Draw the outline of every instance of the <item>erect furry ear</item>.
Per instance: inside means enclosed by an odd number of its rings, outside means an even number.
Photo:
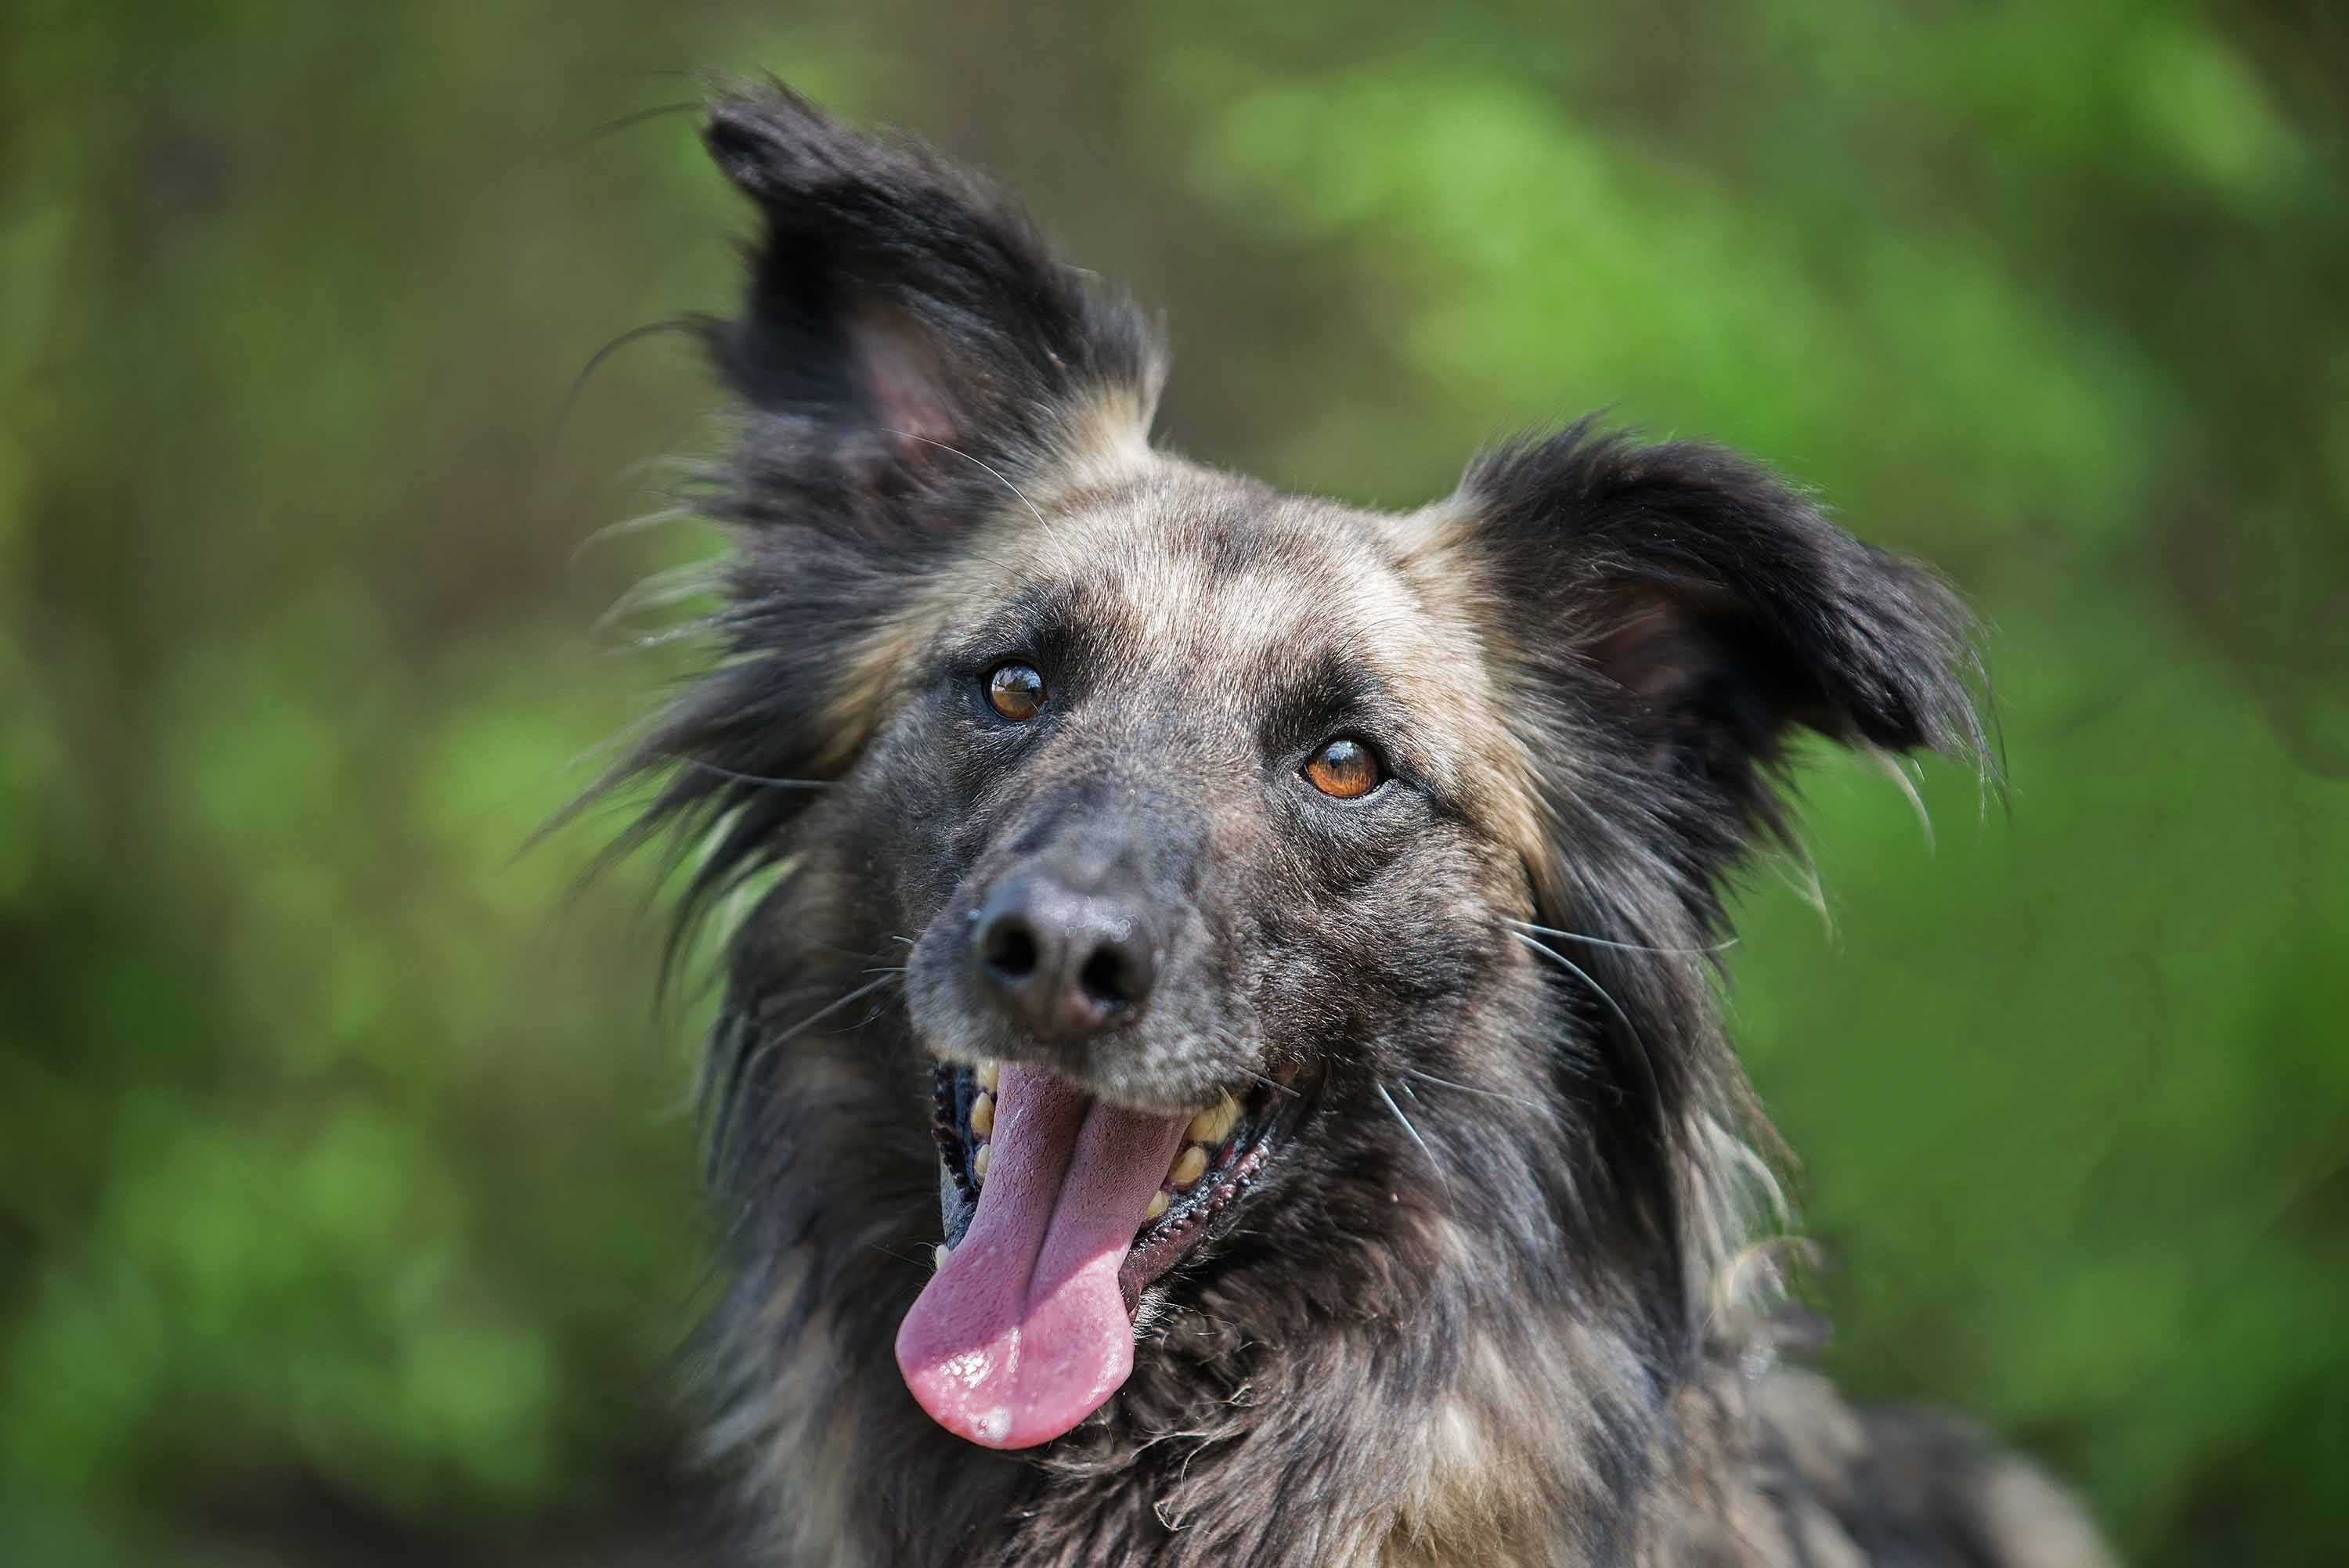
[[[1015,474],[1107,446],[1143,443],[1164,372],[1156,336],[1129,302],[1099,296],[1053,256],[1027,217],[1003,193],[913,141],[885,141],[850,132],[780,84],[720,98],[712,107],[704,137],[715,162],[759,205],[765,219],[742,317],[711,328],[713,348],[726,382],[761,416],[745,440],[746,480],[769,492],[813,490],[827,505],[847,500],[862,514],[877,500],[939,501],[973,484],[1003,492],[974,462]],[[926,508],[921,520],[934,526],[947,519]]]
[[[1981,756],[1985,739],[1971,691],[1978,671],[1970,618],[1954,593],[1927,569],[1862,543],[1828,521],[1813,503],[1751,460],[1706,443],[1640,444],[1624,436],[1598,433],[1588,419],[1555,436],[1498,449],[1475,462],[1462,485],[1512,624],[1506,651],[1545,689],[1630,738],[1633,767],[1652,770],[1704,862],[1737,851],[1753,828],[1778,824],[1766,775],[1792,726],[1890,752],[1926,748]]]

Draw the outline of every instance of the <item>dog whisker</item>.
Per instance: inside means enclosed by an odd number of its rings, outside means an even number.
[[[1396,1102],[1383,1082],[1375,1086],[1378,1093],[1391,1113],[1427,1159],[1439,1182],[1448,1185],[1447,1174],[1431,1148]]]
[[[622,332],[594,352],[575,375],[558,410],[551,434],[550,449],[559,444],[585,389],[599,369],[617,353],[635,343],[656,336],[672,334],[691,335],[699,329],[691,318],[679,316],[644,324]]]
[[[1717,944],[1697,946],[1673,946],[1643,944],[1598,937],[1511,919],[1506,923],[1523,930],[1590,945],[1619,951],[1670,955],[1708,955],[1726,951],[1737,945],[1739,939],[1733,937]]]
[[[1588,972],[1532,936],[1521,932],[1511,932],[1512,935],[1537,952],[1547,957],[1580,980],[1595,993],[1627,1027],[1634,1027],[1629,1014],[1615,998]]]
[[[1266,1075],[1243,1068],[1242,1072],[1248,1078],[1260,1085],[1293,1098],[1301,1098],[1300,1092],[1292,1086],[1284,1084]]]
[[[948,444],[905,430],[883,427],[885,433],[920,442],[947,451],[974,464],[996,479],[1026,507],[1040,527],[1045,526],[1043,515],[1022,491],[999,470],[982,460]]]
[[[1629,1014],[1609,992],[1584,969],[1532,936],[1521,932],[1511,932],[1512,935],[1550,959],[1581,980],[1603,1001],[1623,1026],[1637,1052],[1640,1064],[1647,1081],[1645,1086],[1651,1096],[1659,1092],[1659,1081],[1644,1038]]]
[[[919,1268],[926,1275],[934,1269],[934,1262],[930,1256],[910,1256],[894,1247],[876,1243],[872,1244],[872,1250],[895,1260]]]
[[[1245,1067],[1237,1069],[1255,1083],[1294,1099],[1301,1098],[1299,1090],[1267,1075]],[[1226,1052],[1236,1057],[1246,1053],[1247,1047],[1229,1027],[1219,1024],[1212,1026],[1212,1034],[1217,1044]]]
[[[1483,1096],[1522,1109],[1538,1112],[1544,1109],[1531,1100],[1459,1082],[1417,1069],[1404,1068],[1405,1075],[1432,1084],[1463,1092]]]
[[[671,116],[700,114],[706,110],[706,104],[697,99],[658,104],[623,114],[605,120],[591,128],[585,139],[592,140],[606,138],[639,124]]]

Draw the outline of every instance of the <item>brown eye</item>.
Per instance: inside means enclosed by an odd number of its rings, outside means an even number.
[[[996,711],[1005,718],[1017,722],[1033,717],[1042,706],[1045,695],[1043,680],[1038,671],[1024,664],[1014,662],[998,666],[988,678],[988,698]]]
[[[1320,792],[1337,799],[1354,799],[1367,794],[1381,781],[1383,775],[1377,758],[1368,748],[1356,740],[1341,738],[1328,742],[1308,760],[1304,771],[1307,778]]]

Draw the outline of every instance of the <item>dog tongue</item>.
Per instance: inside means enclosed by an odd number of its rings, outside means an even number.
[[[1002,1069],[988,1172],[968,1233],[904,1318],[895,1345],[901,1371],[916,1401],[939,1424],[977,1445],[1019,1449],[1046,1442],[1071,1429],[1121,1386],[1131,1371],[1133,1334],[1118,1273],[1183,1136],[1188,1118],[1152,1116],[1095,1102],[1047,1075],[1007,1064]]]

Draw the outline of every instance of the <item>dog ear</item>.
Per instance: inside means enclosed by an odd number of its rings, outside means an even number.
[[[1143,442],[1164,372],[1157,337],[1129,302],[1100,296],[1053,256],[1028,218],[1001,192],[913,141],[885,141],[847,130],[780,84],[717,99],[703,135],[717,165],[758,204],[763,218],[743,315],[709,329],[721,376],[753,412],[740,451],[741,489],[767,508],[799,499],[868,519],[890,511],[936,528],[951,521],[957,497],[1004,489],[979,463],[1014,480],[1055,460],[1079,461],[1102,446]]]
[[[1982,757],[1985,738],[1971,693],[1979,673],[1969,615],[1953,593],[1927,569],[1865,544],[1828,521],[1815,504],[1751,460],[1702,442],[1651,445],[1595,431],[1588,419],[1557,435],[1494,450],[1473,465],[1462,487],[1510,624],[1499,646],[1555,710],[1597,717],[1633,771],[1657,787],[1643,806],[1678,816],[1708,872],[1745,847],[1754,830],[1781,827],[1768,776],[1793,726],[1883,751],[1938,750]]]
[[[616,852],[668,829],[699,861],[680,904],[678,941],[702,909],[782,854],[789,826],[860,754],[876,725],[891,673],[905,651],[893,620],[922,570],[959,546],[958,530],[982,516],[1023,515],[1044,480],[1143,449],[1164,366],[1155,334],[1130,302],[1097,293],[1054,258],[1028,219],[1002,193],[916,144],[857,135],[776,83],[715,100],[703,132],[710,155],[762,214],[740,315],[701,326],[720,376],[743,406],[732,440],[691,495],[700,512],[732,526],[734,545],[715,582],[721,607],[701,625],[720,645],[716,665],[678,694],[586,799],[640,776],[665,781]]]

